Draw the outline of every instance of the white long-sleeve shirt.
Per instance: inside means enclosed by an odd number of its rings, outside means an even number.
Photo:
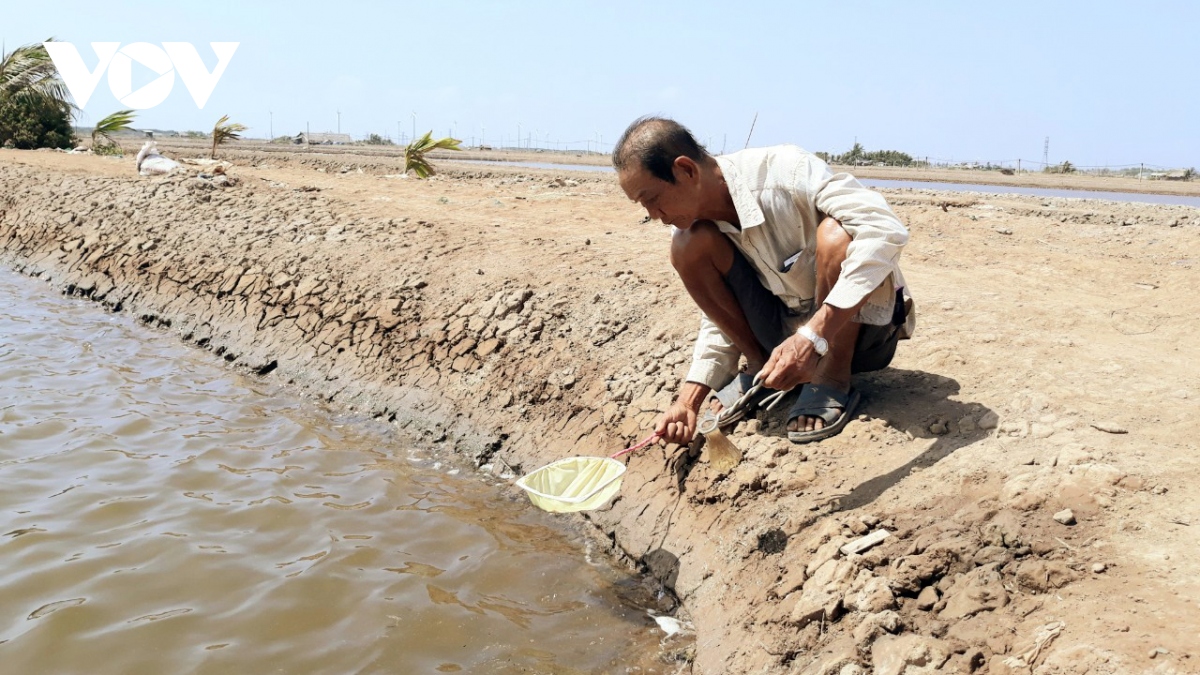
[[[812,315],[816,285],[816,231],[823,216],[835,217],[852,238],[840,276],[824,302],[839,308],[852,308],[865,298],[869,298],[854,320],[870,325],[887,325],[893,317],[896,290],[906,286],[898,265],[901,250],[908,240],[908,232],[880,194],[863,186],[849,173],[834,174],[826,161],[796,146],[786,145],[740,151],[716,157],[738,214],[741,229],[721,220],[716,225],[744,255],[765,287],[781,299],[794,317],[795,328]],[[729,338],[704,314],[687,379],[719,390],[736,375],[740,353]],[[910,311],[900,337],[910,337],[915,329],[915,314]],[[786,260],[800,254],[788,273],[781,271]]]

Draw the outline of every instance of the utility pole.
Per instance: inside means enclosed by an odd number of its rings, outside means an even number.
[[[1017,161],[1017,175],[1020,175],[1021,171],[1021,161],[1019,158]]]
[[[270,120],[269,125],[269,134],[270,140],[274,140],[273,129],[273,112],[269,111]]]
[[[340,110],[338,110],[337,113],[337,133],[340,134]]]
[[[516,144],[518,149],[520,148],[521,144],[521,125],[518,121],[517,125],[518,131]]]
[[[398,119],[396,123],[397,125],[397,142],[401,141],[402,134],[401,129],[401,123]]]
[[[1048,157],[1049,145],[1049,137],[1047,136],[1044,143],[1043,165],[1047,168],[1049,167]]]
[[[413,139],[415,142],[416,136],[416,113],[414,110],[412,113],[412,119]]]
[[[306,146],[311,144],[311,135],[309,122],[306,121],[306,131],[305,136]]]

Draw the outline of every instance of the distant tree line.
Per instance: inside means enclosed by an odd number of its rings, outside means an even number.
[[[910,166],[914,164],[914,159],[907,153],[891,150],[866,151],[861,144],[856,142],[850,150],[844,153],[835,155],[828,152],[820,152],[814,153],[828,163],[848,165],[867,165],[882,164],[894,166]]]

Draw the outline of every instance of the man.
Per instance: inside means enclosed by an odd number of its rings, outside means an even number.
[[[898,340],[911,336],[916,322],[897,261],[909,234],[882,197],[845,173],[834,174],[823,160],[793,145],[751,149],[717,157],[710,155],[681,124],[669,119],[645,116],[633,122],[618,141],[612,158],[622,189],[654,218],[673,226],[670,260],[703,315],[690,370],[676,400],[658,421],[656,431],[665,442],[690,443],[703,400],[715,389],[714,412],[730,405],[751,388],[756,373],[770,390],[787,390],[803,385],[788,414],[787,434],[794,443],[812,442],[838,433],[854,413],[860,397],[850,384],[852,373],[883,369],[891,362]],[[746,372],[737,373],[739,356],[746,357]]]

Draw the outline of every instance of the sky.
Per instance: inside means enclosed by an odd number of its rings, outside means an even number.
[[[209,41],[241,43],[204,108],[199,109],[178,77],[167,100],[138,114],[137,127],[208,130],[222,114],[250,127],[251,137],[323,131],[410,137],[414,129],[495,146],[521,143],[607,150],[633,118],[647,114],[668,115],[688,126],[713,153],[743,148],[755,117],[751,145],[793,143],[813,151],[846,152],[856,140],[869,150],[889,149],[945,161],[1041,161],[1047,136],[1051,164],[1067,160],[1078,166],[1200,166],[1200,2],[1019,1],[958,2],[929,0],[816,2],[563,0],[511,1],[163,3],[114,0],[97,2],[7,3],[0,18],[0,36],[8,47],[53,38],[75,44],[89,69],[98,63],[90,42],[191,42],[211,70],[217,61]],[[85,127],[122,106],[104,78],[77,123]],[[154,79],[135,65],[133,89]]]

